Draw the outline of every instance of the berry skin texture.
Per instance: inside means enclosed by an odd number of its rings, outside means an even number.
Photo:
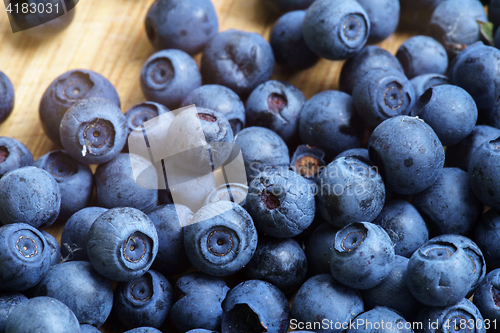
[[[475,229],[475,241],[482,251],[486,260],[489,269],[494,268],[499,268],[500,266],[500,212],[494,209],[489,209],[482,217],[482,219]]]
[[[50,173],[58,183],[61,194],[61,201],[60,212],[58,218],[59,221],[65,221],[73,214],[87,206],[91,202],[94,186],[94,180],[92,171],[88,165],[77,161],[64,151],[60,150],[56,150],[48,153],[39,158],[33,165]]]
[[[448,56],[444,47],[437,41],[431,37],[425,36],[415,36],[406,40],[399,48],[396,54],[397,58],[403,66],[406,76],[411,79],[419,75],[428,74],[445,74],[448,67]]]
[[[0,179],[6,172],[14,170],[23,167],[33,165],[33,157],[30,151],[26,146],[16,139],[7,137],[0,137]]]
[[[27,297],[20,293],[16,292],[2,292],[0,295],[0,332],[5,332],[5,325],[10,313],[15,307],[28,299]]]
[[[45,238],[47,242],[50,253],[50,266],[52,266],[56,265],[60,263],[62,259],[61,250],[60,246],[56,238],[50,234],[45,231],[42,230],[41,233]]]
[[[97,199],[98,205],[105,208],[130,207],[138,209],[146,213],[148,213],[157,206],[158,196],[157,186],[158,182],[156,170],[150,169],[142,174],[140,178],[134,179],[132,165],[144,169],[151,164],[138,155],[122,153],[107,163],[101,164],[96,169],[95,176]]]
[[[7,320],[5,333],[26,333],[30,332],[45,333],[80,333],[80,326],[76,317],[70,309],[60,301],[50,297],[41,296],[32,298],[22,303],[11,312]]]
[[[61,145],[59,129],[61,121],[64,115],[69,108],[83,99],[94,97],[106,98],[115,104],[120,108],[120,102],[118,94],[113,85],[103,76],[91,70],[80,69],[76,69],[67,72],[56,78],[49,86],[44,93],[40,102],[39,110],[39,114],[43,129],[46,135],[55,143]]]
[[[81,324],[80,327],[80,333],[100,333],[99,328],[98,330],[95,326],[87,324]]]
[[[139,327],[141,328],[137,328],[124,332],[125,333],[162,333],[162,332],[155,328],[151,327]]]
[[[64,226],[61,237],[61,253],[65,260],[85,261],[89,261],[87,253],[87,234],[95,220],[102,214],[108,210],[106,208],[98,207],[86,207],[71,216],[67,221]]]
[[[349,333],[377,333],[383,331],[397,333],[414,333],[411,328],[411,323],[406,321],[402,316],[390,308],[377,306],[373,309],[365,312],[357,316],[353,321],[363,324],[359,325],[355,325],[354,328],[349,328],[344,332]],[[382,327],[382,322],[385,328],[379,329],[373,328],[374,323],[379,323]],[[390,326],[393,329],[389,329]]]
[[[412,110],[410,115],[417,116],[422,119],[431,126],[443,145],[447,146],[452,145],[457,143],[469,135],[477,122],[478,112],[476,105],[472,97],[462,88],[448,84],[429,88],[419,99]]]
[[[43,235],[36,229],[29,225],[24,223],[16,223],[0,227],[0,266],[4,268],[0,272],[0,290],[23,291],[35,286],[44,276],[50,266],[50,250],[47,242]]]
[[[314,219],[316,207],[313,190],[312,186],[303,177],[292,171],[279,169],[271,170],[261,172],[250,184],[247,199],[247,211],[251,215],[258,230],[276,238],[283,238],[292,237],[297,235],[310,226]]]
[[[77,318],[80,324],[90,324],[98,327],[102,326],[108,317],[111,311],[113,303],[113,292],[111,282],[96,272],[89,262],[75,261],[70,262],[65,262],[51,267],[36,287],[34,292],[35,296],[47,296],[58,300],[63,303],[71,309]]]
[[[114,314],[126,327],[131,328],[143,326],[153,327],[157,328],[161,327],[169,315],[174,299],[174,292],[172,287],[168,280],[161,274],[152,270],[150,270],[143,275],[129,282],[121,282],[117,285],[114,296],[114,301],[113,310]]]
[[[427,89],[441,85],[445,84],[449,84],[448,78],[444,75],[433,73],[429,74],[424,74],[416,76],[410,80],[410,82],[414,89],[415,99],[417,102],[420,97]]]
[[[325,153],[326,160],[331,160],[340,153],[348,149],[360,147],[364,133],[364,128],[362,120],[355,111],[352,97],[344,92],[330,90],[321,92],[315,95],[305,103],[300,113],[299,126],[300,137],[303,143],[315,147],[322,149]]]
[[[498,189],[498,179],[500,172],[500,138],[484,142],[473,154],[469,166],[468,174],[470,186],[477,197],[486,205],[497,210],[500,209],[500,192]]]
[[[182,276],[177,282],[175,288],[178,299],[172,308],[171,317],[174,324],[181,332],[185,332],[195,328],[202,328],[213,331],[220,330],[223,312],[221,303],[224,300],[229,289],[224,281],[220,278],[210,276],[200,272],[194,272]]]
[[[257,126],[266,127],[274,131],[280,135],[287,144],[293,144],[297,142],[299,137],[298,128],[299,118],[302,107],[306,100],[302,92],[291,84],[285,82],[270,80],[260,85],[251,93],[246,102],[246,120],[248,126]]]
[[[38,228],[44,228],[49,226],[58,218],[61,202],[61,195],[59,187],[56,181],[47,171],[31,166],[13,170],[5,174],[0,180],[0,220],[3,224],[18,223],[26,223]]]
[[[4,122],[8,118],[12,111],[14,106],[15,98],[15,94],[13,86],[10,80],[4,73],[0,71],[0,124]]]
[[[330,267],[333,277],[341,283],[352,288],[361,289],[370,289],[380,284],[393,268],[395,255],[392,241],[386,231],[381,227],[372,223],[364,222],[355,222],[346,226],[337,232],[334,243],[330,249],[329,256]]]
[[[92,225],[88,234],[87,251],[90,261],[96,270],[102,275],[111,280],[127,282],[135,279],[141,276],[149,269],[157,254],[158,250],[158,236],[154,225],[146,215],[137,209],[127,207],[125,208],[117,208],[111,209],[99,216]]]
[[[305,251],[307,258],[307,265],[308,269],[313,275],[324,274],[331,274],[330,266],[328,261],[329,249],[334,242],[336,233],[339,229],[335,227],[330,223],[324,222],[316,228],[310,236],[306,245]]]
[[[296,10],[282,15],[275,23],[272,29],[270,37],[270,44],[273,50],[276,63],[288,69],[295,70],[301,70],[314,66],[318,61],[320,57],[310,50],[305,42],[302,32],[302,25],[306,11],[304,10]]]
[[[321,57],[330,60],[341,60],[349,58],[355,55],[366,43],[370,33],[370,22],[367,14],[361,5],[356,0],[320,0],[314,2],[307,10],[303,23],[302,30],[305,42],[311,50]]]
[[[359,314],[364,312],[363,301],[358,291],[345,286],[341,284],[330,274],[323,274],[310,277],[300,288],[293,301],[291,309],[291,319],[298,322],[317,322],[326,319],[335,323],[337,322],[345,326]],[[316,330],[317,333],[341,333],[343,329],[335,329],[335,327],[329,327]]]
[[[415,97],[413,87],[405,75],[396,69],[388,68],[375,68],[366,72],[362,80],[358,80],[355,84],[353,90],[352,95],[356,112],[371,126],[377,126],[386,119],[396,116],[409,114],[415,102]]]
[[[205,206],[198,211],[184,229],[184,243],[187,256],[193,265],[204,273],[215,276],[227,276],[240,270],[250,261],[257,247],[257,233],[251,217],[242,207],[229,201],[221,201]]]
[[[267,282],[259,280],[249,280],[241,283],[229,291],[222,304],[223,311],[222,326],[221,332],[234,333],[241,332],[243,327],[246,332],[286,333],[290,320],[290,310],[288,301],[283,293],[275,286]]]
[[[323,169],[318,179],[316,191],[317,195],[318,209],[323,218],[337,227],[341,228],[349,224],[353,221],[363,221],[370,222],[374,220],[383,208],[385,200],[386,193],[383,180],[374,167],[354,157],[341,157],[335,159]]]
[[[357,0],[366,12],[370,22],[370,31],[368,41],[370,43],[378,43],[385,39],[395,32],[399,22],[400,5],[399,0]]]
[[[305,278],[307,271],[307,258],[299,243],[292,239],[276,239],[269,237],[260,237],[256,251],[252,259],[245,268],[246,278],[254,280],[261,280],[269,282],[280,289],[285,294],[290,293],[301,285]]]
[[[147,100],[159,103],[171,109],[177,108],[188,93],[201,85],[201,76],[198,66],[193,58],[183,51],[175,49],[168,49],[159,51],[150,56],[144,64],[141,71],[140,82],[143,93]]]
[[[106,163],[118,155],[125,145],[128,134],[126,120],[119,107],[109,100],[102,98],[89,98],[81,101],[71,107],[65,114],[60,123],[60,138],[65,151],[76,160],[85,164],[97,164]]]
[[[203,53],[201,61],[201,71],[203,78],[205,84],[219,84],[227,87],[231,89],[243,99],[247,97],[258,85],[266,81],[271,77],[274,67],[274,57],[271,46],[266,42],[262,36],[256,33],[252,33],[238,30],[231,29],[219,33],[208,43]]]
[[[245,127],[245,106],[237,94],[230,89],[224,86],[216,84],[207,84],[195,89],[185,96],[181,104],[182,107],[194,104],[196,107],[209,109],[220,113],[226,117],[230,124],[234,135],[235,135]]]
[[[374,129],[370,137],[368,144],[370,159],[374,162],[385,181],[386,187],[400,194],[414,194],[424,190],[433,184],[442,172],[445,156],[443,147],[437,136],[430,126],[417,117],[403,116],[397,116],[387,119]]]
[[[202,51],[206,44],[212,37],[216,35],[219,27],[217,15],[211,1],[209,0],[157,0],[151,5],[146,16],[145,26],[147,37],[156,49],[179,49],[191,55],[194,55]]]

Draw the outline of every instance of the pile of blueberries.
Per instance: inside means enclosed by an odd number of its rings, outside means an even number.
[[[122,113],[118,93],[106,78],[92,70],[75,69],[58,76],[47,88],[40,101],[39,116],[46,135],[63,149],[52,151],[34,161],[31,152],[15,138],[0,138],[0,333],[89,333],[102,329],[142,333],[166,332],[281,333],[291,330],[332,333],[349,332],[415,332],[444,333],[500,331],[500,49],[500,28],[500,0],[275,0],[261,0],[279,15],[267,43],[259,34],[236,30],[219,31],[217,16],[210,0],[155,0],[145,18],[145,32],[157,51],[143,64],[140,81],[146,101]],[[205,147],[211,147],[210,159],[191,153],[182,155],[181,172],[170,187],[161,171],[142,178],[159,186],[142,186],[133,169],[148,166],[143,157],[131,153],[130,134],[147,128],[155,142],[195,149],[201,138],[181,136],[187,131],[175,120],[183,118],[185,124],[203,130]],[[312,67],[320,58],[345,61],[339,79],[340,91],[323,91],[307,100],[299,89],[288,83],[270,80],[276,63],[290,72]],[[246,169],[247,184],[229,183],[216,187],[192,180],[207,175],[203,162],[215,170],[231,161],[235,142]],[[373,44],[390,36],[399,27],[421,34],[404,41],[395,56]],[[0,123],[8,117],[14,107],[14,89],[8,78],[0,71]],[[168,123],[153,120],[175,109],[195,104],[195,116],[181,113]],[[64,226],[60,243],[43,229],[55,223]],[[191,56],[203,52],[200,69]],[[27,21],[37,19],[28,13],[20,18]],[[98,164],[94,174],[89,165]]]

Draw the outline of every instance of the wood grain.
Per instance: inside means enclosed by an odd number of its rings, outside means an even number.
[[[108,78],[115,86],[121,99],[123,113],[132,106],[144,100],[139,84],[140,71],[144,62],[154,51],[145,34],[144,19],[152,0],[80,0],[76,10],[75,19],[67,29],[54,37],[43,39],[36,39],[23,32],[13,34],[3,5],[0,5],[0,70],[7,74],[15,86],[16,99],[14,111],[7,121],[0,126],[0,136],[14,137],[24,143],[32,152],[35,159],[52,150],[59,148],[45,136],[40,123],[38,113],[39,101],[47,86],[58,76],[68,70],[78,68],[92,69]],[[271,13],[257,0],[212,0],[219,16],[220,32],[232,28],[260,33],[268,40],[271,28],[277,16]],[[323,90],[337,89],[340,70],[343,62],[322,60],[311,69],[295,73],[287,73],[277,66],[273,78],[290,82],[303,91],[307,98]],[[394,54],[402,42],[410,36],[406,33],[397,33],[378,45]],[[123,332],[123,328],[110,319],[100,331],[109,333]],[[47,230],[60,240],[62,225],[55,225]],[[168,322],[163,332],[171,332]],[[200,60],[200,54],[195,59]]]

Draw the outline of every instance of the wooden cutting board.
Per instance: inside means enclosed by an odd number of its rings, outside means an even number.
[[[154,51],[147,38],[144,27],[144,21],[147,11],[153,0],[81,0],[77,6],[74,20],[65,31],[49,39],[36,39],[23,32],[13,34],[3,4],[0,4],[0,68],[11,80],[15,88],[16,98],[14,111],[7,121],[0,125],[0,136],[14,137],[22,142],[31,150],[35,159],[52,150],[59,148],[48,139],[42,130],[38,114],[39,101],[48,85],[58,76],[68,70],[78,68],[91,69],[107,77],[115,86],[119,94],[124,112],[134,105],[144,100],[139,83],[140,70],[144,62]],[[213,0],[219,19],[220,32],[231,28],[260,33],[268,40],[272,26],[277,16],[270,12],[257,0]],[[343,62],[322,60],[315,66],[307,70],[295,73],[288,73],[276,66],[273,78],[290,82],[303,91],[307,99],[320,91],[338,89],[338,78]],[[394,54],[403,41],[411,35],[404,33],[396,33],[378,45]],[[111,333],[124,331],[116,323],[108,322],[100,331]],[[54,225],[47,230],[59,240],[63,225]],[[199,62],[200,54],[194,58]],[[164,332],[171,331],[166,327]]]

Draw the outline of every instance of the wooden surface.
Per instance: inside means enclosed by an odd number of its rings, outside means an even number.
[[[120,97],[123,111],[144,100],[139,84],[140,71],[144,62],[154,51],[147,38],[144,27],[144,19],[152,0],[81,0],[76,8],[75,19],[65,31],[49,39],[36,39],[24,33],[12,33],[4,7],[0,3],[0,68],[12,81],[15,89],[16,99],[14,111],[7,121],[0,126],[0,136],[9,136],[20,140],[31,150],[35,159],[50,151],[58,148],[44,134],[38,117],[38,107],[40,99],[47,86],[58,76],[68,70],[78,68],[91,69],[105,76],[115,85]],[[277,16],[271,13],[257,0],[213,0],[219,19],[219,32],[232,28],[260,33],[268,40],[271,28]],[[303,91],[307,98],[323,90],[337,89],[342,62],[322,60],[315,66],[305,71],[294,73],[286,73],[276,66],[273,78],[290,82]],[[394,54],[400,45],[409,35],[399,33],[388,38],[378,45]],[[107,322],[101,332],[123,332],[122,328],[113,322]],[[56,225],[46,230],[60,239],[62,225]],[[194,58],[199,62],[200,54]],[[171,331],[166,327],[165,332]]]

